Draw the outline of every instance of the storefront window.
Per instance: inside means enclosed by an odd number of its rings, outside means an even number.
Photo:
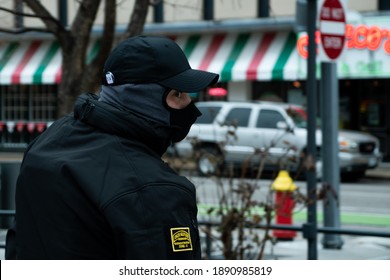
[[[384,104],[385,103],[381,100],[373,100],[365,99],[367,100],[362,100],[360,104],[360,120],[361,126],[366,127],[384,127],[385,123]]]
[[[10,149],[13,148],[23,148],[33,139],[47,128],[56,118],[57,104],[57,85],[19,85],[14,85],[0,86],[0,133],[1,143],[0,148]]]
[[[257,81],[253,83],[253,100],[258,100],[276,102],[287,102],[287,95],[288,91],[294,88],[292,82],[282,81]]]
[[[52,121],[55,119],[57,107],[56,100],[57,85],[11,85],[9,86],[0,86],[0,94],[1,104],[0,109],[2,121]]]

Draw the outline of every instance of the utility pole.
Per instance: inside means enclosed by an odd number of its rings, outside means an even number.
[[[203,20],[214,20],[214,1],[212,0],[203,0]]]
[[[308,47],[307,74],[306,92],[307,98],[308,129],[307,144],[307,158],[314,166],[306,171],[307,183],[307,191],[309,202],[308,209],[307,222],[304,226],[304,235],[308,242],[308,260],[315,260],[318,258],[317,247],[317,205],[316,188],[317,178],[315,169],[317,158],[316,140],[317,96],[316,67],[316,49],[315,36],[316,28],[317,6],[317,0],[308,0],[307,15]]]
[[[68,15],[67,0],[58,0],[58,12],[59,20],[62,25],[62,26],[66,27],[68,24]]]
[[[162,0],[160,1],[154,5],[154,15],[153,13],[154,18],[154,22],[156,23],[160,23],[164,22],[164,14],[163,16],[164,10],[163,2]]]
[[[19,15],[15,15],[14,18],[14,27],[17,28],[23,28],[24,24],[23,16]],[[23,1],[21,0],[15,0],[14,3],[14,10],[18,13],[22,14],[23,12]]]
[[[258,17],[261,18],[268,18],[269,16],[269,0],[258,0]]]

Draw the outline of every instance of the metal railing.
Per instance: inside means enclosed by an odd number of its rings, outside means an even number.
[[[1,209],[0,212],[0,219],[1,223],[3,223],[5,218],[13,218],[15,215],[15,210],[5,210]],[[5,243],[0,243],[0,248],[4,249],[6,245]]]
[[[252,225],[248,223],[246,227],[253,229],[261,229],[294,231],[298,232],[302,232],[304,238],[306,239],[310,237],[311,235],[320,233],[335,234],[349,235],[360,236],[366,236],[377,237],[390,238],[390,232],[384,232],[365,230],[346,229],[327,227],[319,227],[312,233],[313,226],[307,223],[300,225],[302,226],[272,224],[268,225]],[[207,228],[206,232],[211,232],[211,227],[218,227],[220,223],[213,222],[209,222],[199,221],[199,225]],[[206,255],[209,256],[211,255],[212,239],[210,234],[206,234],[206,247]],[[310,242],[308,245],[310,246]]]

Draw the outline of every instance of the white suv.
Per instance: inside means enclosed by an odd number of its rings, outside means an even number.
[[[214,174],[232,163],[236,166],[249,165],[256,167],[261,162],[265,163],[264,170],[278,170],[282,168],[295,172],[299,170],[303,162],[307,142],[306,113],[302,107],[293,104],[266,102],[198,102],[196,105],[203,114],[192,127],[187,137],[175,146],[176,152],[180,157],[190,157],[195,155],[198,170],[201,175]],[[361,177],[367,169],[375,168],[381,159],[378,139],[370,134],[354,131],[347,131],[339,130],[339,161],[341,174],[353,178]],[[321,177],[321,130],[317,128],[316,137],[318,155],[317,162],[317,176]]]

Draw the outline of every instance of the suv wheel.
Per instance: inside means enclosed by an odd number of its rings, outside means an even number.
[[[340,178],[342,182],[355,182],[359,180],[360,179],[365,176],[365,170],[360,171],[344,172],[341,173]]]
[[[220,175],[221,174],[223,159],[222,155],[218,149],[213,147],[203,147],[198,150],[197,155],[197,168],[199,175],[204,176],[216,175]]]

